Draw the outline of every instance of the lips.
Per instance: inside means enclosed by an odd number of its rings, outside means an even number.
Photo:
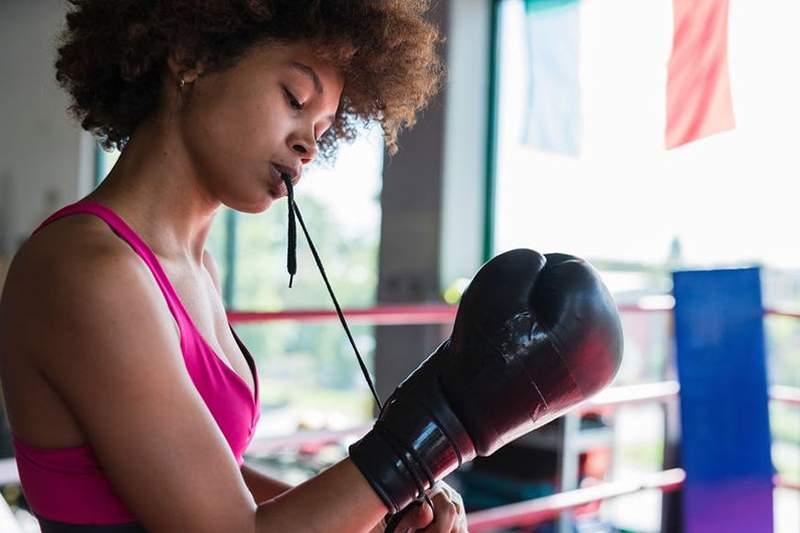
[[[270,176],[272,177],[271,184],[271,191],[276,198],[279,198],[288,195],[287,187],[282,178],[282,174],[287,174],[291,177],[293,186],[299,182],[300,177],[300,173],[286,166],[274,163],[270,163]]]
[[[294,185],[300,178],[300,168],[294,168],[276,163],[272,162],[271,161],[271,165],[277,170],[279,174],[288,174],[291,178]]]

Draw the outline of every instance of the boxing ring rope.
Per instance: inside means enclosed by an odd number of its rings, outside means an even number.
[[[247,454],[258,455],[263,455],[283,449],[295,449],[307,444],[320,445],[337,442],[346,437],[361,437],[371,429],[372,425],[361,425],[339,430],[325,430],[303,431],[283,436],[274,436],[259,438],[254,438],[247,450]]]
[[[666,493],[680,488],[685,478],[685,472],[679,468],[641,476],[638,480],[601,483],[591,487],[583,488],[521,502],[473,512],[468,514],[468,526],[471,533],[502,527],[521,526],[531,527],[558,517],[561,512],[575,509],[582,506],[616,497],[650,489],[660,489]]]
[[[800,311],[790,310],[786,309],[772,308],[765,308],[765,315],[772,316],[777,316],[789,318],[800,319]]]
[[[597,408],[668,400],[677,398],[681,387],[677,381],[663,381],[632,385],[610,387],[602,391],[588,401],[578,406],[581,411],[590,411]]]
[[[770,388],[770,398],[771,400],[791,405],[800,406],[800,388],[776,385],[771,387]]]
[[[343,310],[348,322],[353,323],[375,325],[418,325],[454,322],[457,306],[445,304],[423,304],[421,305],[382,305],[369,308],[360,308]],[[270,312],[227,311],[229,321],[233,323],[244,323],[286,321],[315,322],[339,319],[335,310],[323,309],[310,309]]]
[[[367,308],[359,308],[343,310],[348,322],[373,325],[421,325],[453,322],[457,311],[457,305],[441,304],[419,304],[413,305],[401,304],[399,305],[379,305]],[[248,323],[281,321],[318,322],[339,319],[334,309],[305,309],[303,310],[273,311],[250,311],[230,310],[226,313],[231,323]],[[622,304],[617,307],[621,314],[648,313],[661,313],[672,312],[673,304],[659,300],[651,304]],[[775,308],[765,308],[764,315],[800,319],[800,311]]]
[[[395,305],[379,305],[367,308],[356,308],[343,310],[348,322],[373,325],[421,325],[450,323],[455,320],[457,305],[443,304],[399,304]],[[282,321],[319,322],[339,319],[334,309],[304,309],[302,310],[270,311],[252,311],[228,310],[227,315],[230,323],[253,323]],[[656,313],[672,311],[672,304],[659,302],[649,305],[624,304],[617,307],[621,313]]]
[[[580,412],[587,412],[602,408],[610,408],[645,403],[676,400],[681,387],[677,381],[664,381],[642,384],[611,387],[599,393],[593,398],[577,407]],[[254,439],[247,452],[254,454],[270,453],[280,449],[299,447],[306,444],[323,444],[337,441],[343,437],[364,435],[371,427],[371,423],[339,430],[325,430],[303,431],[283,436],[276,436]],[[770,389],[770,400],[775,402],[800,405],[800,388],[773,385]]]

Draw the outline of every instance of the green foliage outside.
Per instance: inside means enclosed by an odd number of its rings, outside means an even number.
[[[371,397],[350,344],[338,320],[322,322],[272,322],[237,325],[235,329],[256,359],[262,381],[262,407],[290,406],[298,410],[308,408],[330,413],[339,412],[356,421],[365,421],[371,414]],[[238,310],[275,311],[294,309],[335,309],[298,223],[298,271],[290,289],[286,267],[287,241],[287,204],[282,199],[261,215],[237,214],[237,250],[233,307]],[[314,196],[298,194],[296,199],[339,302],[343,309],[375,305],[377,280],[378,226],[343,239],[331,210]],[[231,266],[225,262],[225,213],[220,211],[208,240],[208,248],[217,258],[223,280]],[[368,368],[372,368],[374,345],[373,327],[368,326],[351,326],[351,331]]]

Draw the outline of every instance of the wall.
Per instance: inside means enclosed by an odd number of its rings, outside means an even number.
[[[78,199],[80,193],[88,191],[91,183],[93,148],[91,139],[82,133],[76,121],[69,118],[66,111],[68,103],[65,93],[57,87],[54,76],[54,63],[57,33],[63,23],[65,2],[54,0],[4,0],[0,5],[0,122],[0,258],[6,264],[13,253],[44,216],[56,208]]]

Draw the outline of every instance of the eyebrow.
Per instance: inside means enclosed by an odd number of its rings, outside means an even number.
[[[299,71],[309,78],[313,82],[316,92],[321,95],[324,91],[321,81],[316,72],[309,66],[299,62],[291,61],[290,66]],[[335,121],[335,116],[330,114],[327,118],[332,125]]]
[[[291,66],[305,75],[310,78],[314,85],[315,89],[317,93],[322,94],[323,92],[323,87],[319,78],[316,72],[312,68],[307,65],[297,62],[292,61],[289,66]]]

